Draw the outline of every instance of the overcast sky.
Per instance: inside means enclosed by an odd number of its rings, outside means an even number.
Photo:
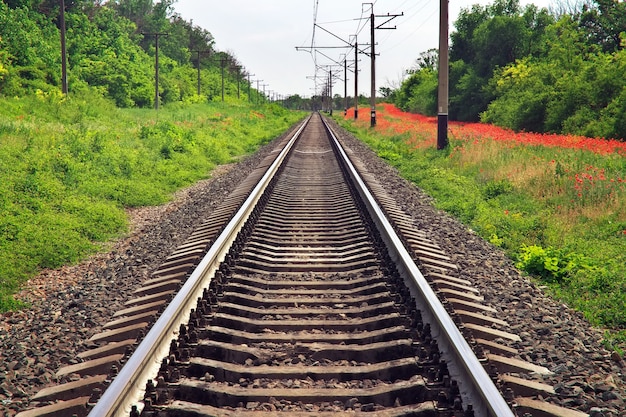
[[[313,37],[317,47],[334,47],[343,45],[341,40],[352,41],[351,36],[358,32],[359,44],[369,43],[369,22],[360,18],[369,18],[371,3],[353,0],[178,0],[174,5],[175,11],[188,21],[209,31],[214,37],[217,49],[231,52],[252,76],[252,80],[260,79],[267,89],[283,95],[299,94],[308,97],[314,94],[315,61],[319,65],[326,65],[341,60],[347,49],[321,49],[315,56],[307,51],[298,51],[295,47],[311,47]],[[382,86],[398,86],[405,70],[411,67],[422,51],[438,47],[439,0],[382,0],[373,2],[375,15],[404,14],[387,24],[396,30],[376,30],[376,67],[377,89]],[[359,92],[369,96],[370,82],[370,58],[361,54],[359,65]],[[486,0],[449,0],[449,22],[453,24],[462,8],[468,8],[473,4],[492,4]],[[521,0],[522,5],[533,3],[540,7],[548,7],[552,0]],[[348,95],[352,95],[354,90],[354,74],[348,72]],[[332,92],[343,95],[343,81],[336,81]],[[319,26],[313,35],[314,17]],[[386,19],[376,18],[376,24]],[[340,73],[343,78],[343,70],[336,69]]]

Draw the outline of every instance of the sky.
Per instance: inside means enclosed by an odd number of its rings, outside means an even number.
[[[259,85],[266,84],[265,90],[284,96],[296,94],[306,98],[320,92],[324,70],[318,70],[316,79],[316,64],[332,71],[342,78],[334,83],[333,94],[344,94],[343,67],[327,67],[341,61],[349,49],[337,48],[353,41],[356,33],[359,44],[370,44],[370,27],[368,19],[373,4],[354,0],[178,0],[174,5],[174,11],[184,19],[209,31],[214,37],[216,50],[231,52],[251,75],[254,87],[259,79]],[[412,67],[421,53],[431,48],[438,48],[439,26],[439,0],[373,0],[374,15],[405,14],[392,20],[384,26],[392,29],[375,31],[376,48],[376,87],[398,87],[406,70]],[[453,24],[461,10],[469,8],[474,4],[491,5],[492,0],[449,0],[449,13],[450,31],[454,31]],[[369,96],[370,86],[370,58],[364,54],[359,56],[359,93]],[[549,7],[555,0],[519,0],[522,6],[532,2],[539,7]],[[348,71],[348,95],[354,95],[354,74]],[[316,45],[318,52],[310,53],[310,45]],[[383,23],[386,18],[376,17],[376,24]],[[354,59],[354,52],[350,52],[349,61]]]

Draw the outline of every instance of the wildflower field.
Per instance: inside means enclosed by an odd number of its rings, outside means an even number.
[[[348,117],[340,122],[374,149],[380,156],[399,169],[400,173],[435,198],[438,207],[452,214],[493,244],[505,250],[519,268],[537,278],[552,295],[582,312],[595,325],[608,328],[607,342],[617,348],[626,340],[626,142],[564,135],[520,133],[481,123],[449,123],[449,148],[436,151],[437,118],[402,112],[389,103],[378,107],[376,129],[369,128],[369,108],[364,109],[357,120]]]

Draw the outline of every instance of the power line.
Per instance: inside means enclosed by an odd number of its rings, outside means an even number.
[[[313,48],[315,39],[315,32],[317,19],[317,15],[319,6],[319,0],[314,0],[314,6],[313,25],[313,31],[311,41],[311,48]]]
[[[405,42],[409,39],[418,31],[424,26],[428,23],[429,23],[432,17],[437,13],[438,9],[434,9],[427,17],[423,22],[415,26],[414,30],[412,31],[406,36],[398,42],[395,44],[389,47],[385,48],[385,52],[388,51],[392,50],[399,46]]]

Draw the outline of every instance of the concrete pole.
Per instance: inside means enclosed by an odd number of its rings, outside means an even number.
[[[376,91],[375,58],[375,16],[373,10],[373,4],[372,6],[372,12],[370,17],[371,29],[371,81],[370,104],[371,112],[370,116],[371,127],[376,127]]]
[[[448,129],[448,82],[449,84],[448,76],[449,72],[448,55],[448,0],[440,0],[440,24],[439,47],[438,90],[438,112],[437,149],[441,150],[447,147],[448,143],[447,131]]]

